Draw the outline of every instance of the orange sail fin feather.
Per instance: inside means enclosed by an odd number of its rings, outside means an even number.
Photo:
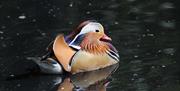
[[[71,72],[71,68],[69,64],[72,57],[75,53],[76,52],[72,50],[65,41],[64,38],[64,36],[62,35],[58,35],[55,40],[53,46],[53,50],[56,57],[60,63],[61,63],[65,70],[69,72],[70,70]]]

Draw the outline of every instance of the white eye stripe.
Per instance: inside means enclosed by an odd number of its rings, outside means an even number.
[[[103,26],[99,23],[91,22],[93,23],[90,23],[86,25],[82,28],[80,33],[78,35],[84,34],[90,32],[96,32],[96,30],[103,30]]]

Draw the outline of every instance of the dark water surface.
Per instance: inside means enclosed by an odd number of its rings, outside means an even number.
[[[109,91],[180,91],[180,73],[179,48],[180,44],[179,31],[177,28],[177,17],[174,11],[177,10],[175,0],[1,0],[0,3],[0,91],[72,91],[70,90],[64,90],[68,88],[80,89],[80,85],[83,89],[87,89],[90,91],[101,91],[105,91],[106,88]],[[112,37],[113,43],[118,50],[121,57],[121,61],[118,69],[114,73],[110,73],[115,69],[107,69],[85,74],[86,73],[75,76],[70,77],[55,75],[32,74],[32,68],[38,68],[32,61],[26,59],[29,57],[41,56],[45,51],[46,46],[54,39],[57,34],[62,33],[69,34],[82,20],[93,19],[97,20],[103,24],[108,35]],[[93,83],[93,85],[89,84]]]

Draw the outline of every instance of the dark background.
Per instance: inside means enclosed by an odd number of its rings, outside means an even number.
[[[109,91],[180,91],[180,74],[179,49],[180,43],[178,24],[178,20],[179,16],[176,15],[178,0],[1,0],[0,3],[0,91],[50,91],[42,84],[44,80],[49,80],[47,78],[42,76],[33,78],[28,78],[24,81],[19,80],[7,81],[5,79],[16,74],[26,73],[29,68],[37,66],[32,61],[25,59],[28,57],[42,56],[45,51],[46,46],[54,39],[57,34],[61,33],[68,34],[82,21],[90,19],[95,19],[104,25],[107,34],[112,37],[114,46],[117,48],[121,57],[120,68],[112,75],[113,81],[109,85],[107,89]]]

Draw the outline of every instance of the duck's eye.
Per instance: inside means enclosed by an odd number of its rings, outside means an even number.
[[[95,32],[99,32],[99,30],[95,30]]]

